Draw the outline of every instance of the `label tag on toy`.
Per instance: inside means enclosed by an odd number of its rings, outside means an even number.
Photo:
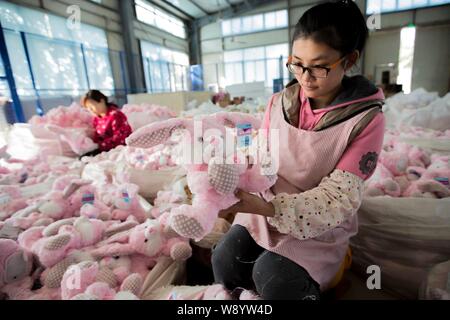
[[[449,179],[446,177],[437,177],[433,179],[435,180],[448,187],[449,187]]]
[[[138,162],[143,163],[144,161],[144,156],[140,154],[140,155],[137,156],[136,159]]]
[[[252,139],[252,126],[249,122],[244,124],[237,124],[236,129],[237,127],[237,147],[240,149],[244,149],[244,150],[248,149],[251,145]]]
[[[85,193],[84,195],[83,193],[82,199],[82,203],[85,204],[93,204],[95,199],[95,195],[92,193]]]
[[[127,191],[126,190],[122,190],[122,197],[125,203],[129,203],[130,201],[130,197]]]

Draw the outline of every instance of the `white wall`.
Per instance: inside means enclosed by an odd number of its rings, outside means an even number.
[[[422,87],[429,91],[437,91],[441,96],[449,91],[450,83],[450,43],[449,39],[450,31],[450,25],[445,26],[418,27],[416,30],[416,43],[414,55],[412,82],[411,86],[412,90]]]
[[[443,95],[450,90],[450,5],[445,6],[424,8],[393,13],[381,14],[381,29],[370,33],[365,53],[364,70],[364,74],[370,77],[374,76],[373,72],[375,64],[393,62],[398,64],[398,57],[400,45],[400,32],[402,28],[413,23],[416,27],[416,34],[413,65],[411,90],[422,87],[430,91],[436,91]]]
[[[367,41],[364,56],[364,75],[372,80],[376,80],[375,67],[378,65],[390,63],[394,63],[398,65],[400,42],[400,29],[385,31],[381,31],[371,34]]]

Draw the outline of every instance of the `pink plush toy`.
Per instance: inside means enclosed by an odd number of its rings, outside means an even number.
[[[52,191],[47,194],[35,203],[14,213],[10,218],[5,221],[6,224],[25,230],[33,226],[46,226],[57,220],[67,218],[73,216],[79,207],[72,206],[70,203],[70,197],[79,187],[91,182],[83,180],[69,178],[71,179],[69,184],[65,177],[62,177],[54,182],[54,187]],[[63,191],[58,191],[65,183],[66,185]]]
[[[64,259],[44,271],[41,276],[41,281],[47,288],[56,288],[60,287],[61,281],[64,274],[71,265],[77,264],[86,261],[98,261],[102,267],[107,267],[114,273],[118,280],[120,282],[134,270],[135,261],[134,257],[124,257],[116,255],[114,256],[110,256],[106,253],[102,255],[98,254],[95,258],[91,252],[94,250],[99,251],[100,245],[97,247],[86,247],[79,250],[71,250]],[[110,237],[116,234],[119,234],[135,227],[138,223],[129,219],[123,223],[117,222],[112,222],[107,228],[105,232],[105,237]],[[46,232],[51,233],[51,229]],[[58,229],[56,225],[54,229]]]
[[[137,297],[140,293],[143,280],[138,274],[131,274],[126,277],[121,284],[118,284],[114,276],[108,273],[107,269],[103,268],[96,262],[87,261],[71,266],[64,274],[61,284],[61,293],[62,299],[84,300],[88,299],[97,300],[132,299],[138,299]]]
[[[257,294],[253,291],[249,290],[243,290],[240,295],[239,298],[239,300],[261,300],[262,298]]]
[[[144,223],[136,226],[132,229],[121,234],[119,233],[104,241],[98,244],[98,248],[92,251],[93,256],[100,257],[122,255],[133,255],[137,254],[147,258],[147,260],[155,262],[161,256],[168,256],[175,260],[185,260],[191,256],[192,250],[187,239],[181,237],[170,228],[167,224],[167,215],[163,215],[158,219],[149,219]]]
[[[170,212],[174,208],[186,203],[186,199],[182,196],[178,194],[171,190],[169,191],[159,191],[155,200],[154,201],[154,206],[151,210],[151,214],[153,218],[157,218],[166,212]]]
[[[0,221],[3,221],[10,217],[13,214],[19,210],[26,208],[28,204],[22,195],[20,188],[15,186],[0,186]]]
[[[0,239],[0,289],[5,285],[21,280],[30,275],[33,265],[33,258],[32,254],[24,250],[14,241],[10,239]]]
[[[167,145],[158,145],[152,148],[148,149],[141,149],[131,150],[126,154],[127,162],[132,166],[137,169],[142,170],[159,170],[167,167],[171,167],[176,166],[175,151],[171,144]]]
[[[227,289],[221,284],[214,284],[209,286],[201,287],[192,287],[190,288],[183,286],[180,288],[174,287],[167,298],[167,300],[233,300]]]
[[[408,163],[407,166],[419,166],[425,168],[429,166],[431,162],[430,156],[422,149],[416,146],[411,145],[407,143],[395,141],[394,146],[394,150],[402,154],[407,155],[408,159]]]
[[[416,175],[420,174],[419,179],[417,179],[407,188],[403,194],[404,197],[418,197],[437,198],[441,198],[450,197],[450,188],[449,184],[450,174],[450,169],[442,167],[440,169],[436,169],[432,166],[421,171]],[[411,167],[410,169],[412,172],[413,170]]]
[[[449,183],[450,177],[450,169],[427,169],[422,175],[421,179],[417,182],[419,190],[423,192],[429,192],[434,194],[436,198],[441,198],[450,197],[450,187]]]
[[[370,197],[377,196],[388,195],[393,197],[397,197],[401,194],[401,189],[397,182],[393,178],[392,174],[382,163],[378,163],[375,171],[372,177],[366,182],[365,195]]]
[[[75,129],[66,128],[51,124],[47,124],[47,128],[52,131],[59,134],[60,139],[68,144],[72,150],[74,152],[78,155],[82,155],[94,150],[98,148],[98,145],[88,136],[87,136],[85,131]]]
[[[66,257],[71,250],[79,249],[93,245],[102,239],[107,226],[103,221],[95,219],[89,219],[85,217],[74,218],[58,221],[46,227],[33,227],[20,234],[18,240],[20,245],[34,253],[39,259],[40,263],[46,267],[51,267]]]
[[[239,201],[234,195],[234,191],[238,188],[248,192],[257,192],[267,190],[276,182],[276,172],[267,173],[263,170],[269,170],[272,160],[267,154],[266,150],[259,152],[260,158],[255,164],[249,165],[244,156],[243,163],[234,149],[231,154],[224,147],[229,145],[224,143],[226,137],[237,138],[227,133],[233,132],[234,128],[247,125],[251,130],[259,128],[261,121],[248,114],[224,112],[220,112],[209,116],[205,116],[198,120],[178,119],[173,119],[149,125],[138,130],[127,139],[127,144],[134,147],[149,148],[169,140],[172,134],[184,131],[185,135],[181,145],[185,147],[194,147],[194,155],[203,150],[205,152],[197,159],[183,159],[183,165],[186,169],[188,185],[193,195],[192,205],[181,205],[171,211],[170,225],[176,232],[182,236],[199,240],[212,230],[219,211],[227,208]],[[201,149],[195,150],[198,144]],[[193,154],[188,150],[187,155]],[[199,159],[199,163],[194,162]]]
[[[387,169],[395,176],[398,176],[404,174],[407,168],[408,164],[408,155],[397,151],[391,151],[387,152],[383,150],[380,152],[379,163],[382,163],[385,167]]]
[[[42,271],[40,267],[35,268],[35,263],[33,255],[20,246],[15,241],[8,239],[0,239],[0,293],[5,294],[9,300],[38,299],[49,299],[58,298],[59,294],[57,292],[44,287],[33,291],[33,285],[35,281],[39,276]]]
[[[70,204],[72,208],[79,208],[79,215],[87,217],[91,219],[99,219],[105,221],[110,220],[112,216],[112,212],[111,208],[102,201],[101,196],[99,191],[100,187],[92,185],[86,185],[78,190],[70,199]]]
[[[132,215],[136,218],[138,222],[142,223],[148,218],[150,214],[147,209],[142,206],[141,201],[138,194],[139,188],[136,184],[127,183],[117,187],[117,189],[115,193],[114,204],[117,209],[113,210],[112,215],[112,219],[117,220],[126,220],[128,216]]]

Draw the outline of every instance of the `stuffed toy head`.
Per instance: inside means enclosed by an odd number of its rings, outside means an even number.
[[[7,284],[19,281],[30,275],[33,267],[33,258],[32,254],[26,251],[17,244],[14,240],[8,239],[0,239],[0,288]]]
[[[183,165],[187,170],[188,185],[193,197],[192,205],[181,205],[171,210],[170,227],[183,237],[199,240],[209,233],[213,227],[219,211],[228,207],[239,201],[234,195],[234,191],[238,188],[249,192],[265,191],[276,182],[276,173],[266,169],[274,162],[268,157],[259,163],[250,164],[248,153],[251,145],[257,153],[267,155],[266,144],[252,142],[252,133],[259,129],[261,121],[248,114],[227,112],[220,112],[215,114],[202,117],[196,120],[174,119],[151,124],[138,130],[127,138],[127,144],[133,147],[148,148],[168,141],[174,133],[184,130],[185,134],[179,145],[187,148],[187,152],[183,152]],[[258,149],[262,144],[263,150]]]
[[[149,257],[157,257],[161,255],[169,256],[175,260],[185,260],[191,256],[192,250],[187,240],[182,239],[168,228],[158,219],[148,219],[145,223],[137,226],[131,231],[129,242],[132,247],[136,252]]]
[[[388,195],[394,197],[398,197],[401,193],[401,188],[397,182],[394,178],[392,174],[382,163],[378,163],[376,169],[374,173],[370,179],[366,181],[365,196],[377,196]]]

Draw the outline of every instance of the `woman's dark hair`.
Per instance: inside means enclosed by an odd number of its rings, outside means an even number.
[[[97,102],[101,102],[101,100],[104,100],[105,103],[108,107],[108,97],[98,90],[89,90],[83,98],[82,101],[83,106],[85,106],[86,102],[88,99],[93,100]]]
[[[357,5],[351,0],[342,0],[338,1],[326,2],[317,5],[311,8],[304,13],[296,25],[295,28],[292,42],[300,38],[307,38],[311,37],[314,41],[324,43],[345,55],[357,50],[361,53],[365,45],[368,34],[368,30],[365,19]]]

